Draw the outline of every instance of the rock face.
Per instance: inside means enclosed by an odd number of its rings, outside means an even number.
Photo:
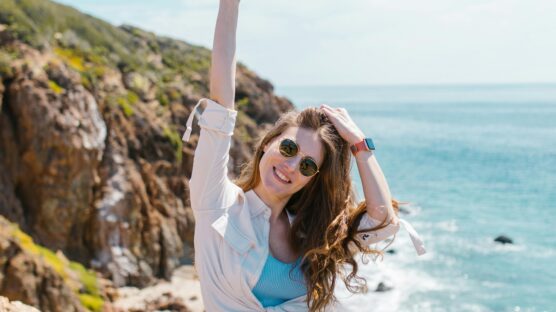
[[[160,278],[168,278],[178,264],[192,262],[194,219],[189,203],[188,187],[193,155],[199,131],[195,125],[190,143],[182,144],[180,138],[185,129],[185,121],[197,100],[208,95],[209,50],[152,34],[129,26],[116,27],[67,7],[47,1],[29,0],[24,4],[11,0],[4,0],[0,7],[0,214],[15,223],[38,243],[52,250],[61,250],[68,258],[98,270],[118,286],[129,285],[143,287]],[[257,137],[285,111],[293,109],[291,102],[275,95],[271,84],[239,63],[237,74],[236,104],[239,112],[231,155],[230,173],[237,176],[241,164],[250,158]],[[44,270],[38,265],[21,258],[22,268],[10,282],[23,281],[36,270]],[[40,306],[55,294],[44,293],[46,299],[26,297],[27,302]],[[27,294],[3,288],[0,292],[13,300]],[[8,245],[0,256],[18,252]],[[39,279],[31,285],[45,285]],[[52,283],[58,283],[55,277],[49,277]]]
[[[33,306],[45,311],[85,311],[76,294],[71,290],[69,285],[57,271],[41,257],[31,250],[36,246],[27,244],[21,241],[24,236],[17,235],[15,228],[7,220],[0,216],[0,294],[13,300],[17,300]]]
[[[97,102],[82,86],[74,85],[64,93],[59,95],[48,89],[48,81],[46,76],[35,76],[30,72],[20,74],[10,84],[6,94],[9,98],[6,107],[17,147],[17,151],[7,149],[6,152],[18,152],[11,158],[18,159],[18,171],[14,173],[17,195],[24,209],[25,225],[38,239],[39,243],[46,245],[53,249],[64,249],[70,254],[79,255],[88,253],[82,241],[74,239],[84,236],[88,220],[94,212],[90,204],[93,200],[93,186],[99,181],[97,170],[104,151],[107,129],[98,109]]]
[[[10,302],[8,298],[0,296],[0,311],[7,312],[40,312],[40,311],[33,307],[24,304],[19,301],[16,301]]]

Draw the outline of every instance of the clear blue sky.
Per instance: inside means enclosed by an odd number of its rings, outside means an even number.
[[[507,83],[556,82],[556,1],[552,0],[297,0],[241,0],[238,32],[238,58],[257,73],[279,86],[302,85],[386,84]],[[117,25],[126,23],[157,33],[211,48],[219,0],[160,0],[156,1],[102,0],[63,0],[59,1]]]

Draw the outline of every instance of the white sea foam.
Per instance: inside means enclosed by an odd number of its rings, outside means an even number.
[[[506,253],[518,253],[526,251],[527,247],[524,245],[513,243],[515,244],[503,244],[495,242],[492,237],[481,237],[483,238],[471,239],[459,239],[453,242],[456,247],[465,249],[469,251],[484,255]]]
[[[436,227],[439,229],[444,231],[453,233],[458,231],[457,220],[453,219],[448,220],[436,223]]]
[[[350,311],[361,311],[362,307],[369,307],[368,311],[399,311],[401,304],[405,302],[411,295],[421,292],[437,291],[449,289],[450,285],[445,285],[423,271],[410,268],[404,268],[395,262],[391,257],[388,261],[374,263],[373,261],[364,266],[359,260],[360,266],[360,276],[364,276],[367,280],[367,285],[369,289],[368,293],[354,295],[348,292],[344,284],[340,282],[336,290],[336,294],[340,302],[337,311],[349,312]],[[393,289],[383,292],[374,292],[380,282],[393,287]]]

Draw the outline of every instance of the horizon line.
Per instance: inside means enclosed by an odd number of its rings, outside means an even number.
[[[455,83],[449,82],[451,83],[375,83],[363,83],[345,84],[341,83],[335,84],[331,84],[327,83],[323,84],[305,84],[287,85],[283,85],[272,83],[275,88],[279,86],[281,88],[304,87],[304,88],[309,87],[458,87],[471,86],[475,87],[500,86],[500,87],[507,86],[552,86],[556,87],[556,82],[481,82],[471,83],[469,82]]]

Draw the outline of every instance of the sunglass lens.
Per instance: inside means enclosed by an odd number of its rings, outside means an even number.
[[[292,140],[288,139],[285,139],[281,142],[280,147],[280,151],[283,156],[288,157],[292,157],[296,155],[298,151],[298,148],[296,143]]]
[[[309,177],[313,175],[318,171],[318,167],[314,161],[310,158],[305,158],[301,161],[300,166],[300,172],[305,176]]]

